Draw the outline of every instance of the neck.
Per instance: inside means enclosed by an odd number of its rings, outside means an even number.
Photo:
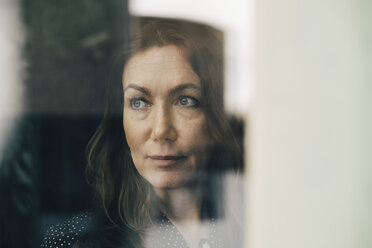
[[[202,190],[200,185],[194,185],[192,186],[182,187],[174,189],[155,189],[155,192],[159,199],[159,206],[161,211],[173,222],[186,223],[191,221],[196,222],[200,221],[201,214]]]

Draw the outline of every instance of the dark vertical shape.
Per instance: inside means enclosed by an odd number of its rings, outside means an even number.
[[[2,152],[0,162],[0,193],[1,197],[0,212],[0,247],[36,247],[38,242],[37,237],[37,227],[35,224],[37,209],[39,206],[38,177],[37,164],[37,158],[34,156],[37,145],[35,138],[35,130],[30,121],[24,118],[16,121],[10,137],[5,148]]]
[[[118,50],[128,38],[128,16],[127,2],[122,0],[62,0],[21,0],[22,16],[26,30],[26,42],[23,53],[27,64],[27,75],[24,82],[26,112],[14,127],[4,152],[0,156],[0,247],[39,247],[42,234],[48,226],[65,217],[88,209],[91,205],[92,189],[86,184],[84,171],[86,163],[85,148],[88,141],[94,132],[102,116],[104,104],[105,83]]]

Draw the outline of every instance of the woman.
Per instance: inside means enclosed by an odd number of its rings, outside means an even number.
[[[223,237],[228,228],[228,221],[222,225],[216,224],[226,216],[223,192],[223,178],[228,171],[237,172],[242,164],[240,149],[223,109],[222,41],[218,32],[206,26],[188,22],[164,20],[148,20],[126,49],[119,67],[121,83],[113,79],[109,88],[104,118],[89,145],[88,163],[88,172],[98,192],[102,214],[96,214],[94,229],[81,236],[75,246],[120,247],[230,247],[239,237]]]

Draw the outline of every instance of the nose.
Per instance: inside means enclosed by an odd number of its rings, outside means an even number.
[[[152,131],[151,136],[152,140],[156,141],[165,142],[163,141],[171,142],[175,141],[177,138],[177,133],[175,128],[174,125],[171,111],[166,107],[159,107],[153,112],[154,116],[152,124]]]

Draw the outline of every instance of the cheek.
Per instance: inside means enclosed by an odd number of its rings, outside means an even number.
[[[180,129],[183,130],[183,135],[182,139],[183,139],[191,146],[201,149],[208,147],[213,143],[212,140],[211,135],[210,137],[209,132],[206,121],[203,117],[201,119],[193,123],[189,123],[185,122],[181,125],[180,124]]]
[[[123,126],[126,140],[131,151],[136,150],[137,144],[139,140],[138,133],[138,126],[134,125],[133,121],[132,121],[128,118],[124,118],[123,121]]]
[[[123,123],[124,133],[125,131],[125,137],[130,150],[131,156],[134,164],[138,172],[141,174],[141,168],[138,168],[137,164],[141,164],[139,153],[139,149],[141,146],[139,139],[138,132],[138,130],[134,124],[133,126],[133,122],[129,121],[128,120],[124,118]]]

